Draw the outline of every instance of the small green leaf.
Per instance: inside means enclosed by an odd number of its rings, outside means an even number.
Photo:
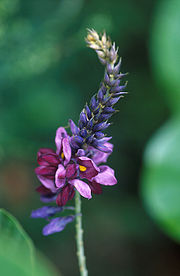
[[[142,195],[147,208],[150,213],[161,226],[163,230],[173,238],[180,242],[180,122],[179,118],[176,118],[167,123],[164,127],[161,128],[151,140],[148,145],[145,153],[143,174],[142,183]]]
[[[31,240],[19,223],[13,216],[6,211],[0,208],[0,267],[1,275],[26,276],[55,276],[59,275],[55,270],[48,260],[38,253],[37,253]]]

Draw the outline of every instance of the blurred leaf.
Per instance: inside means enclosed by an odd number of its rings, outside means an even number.
[[[156,77],[163,87],[165,91],[173,112],[180,112],[180,74],[179,70],[180,66],[180,56],[179,52],[180,46],[180,0],[173,0],[171,1],[165,0],[160,2],[158,8],[156,12],[153,26],[152,35],[151,52],[152,56],[153,70]]]
[[[42,276],[59,275],[48,261],[38,253],[36,253],[32,242],[26,233],[16,219],[10,214],[6,211],[0,208],[0,259],[1,275],[26,276],[24,275]]]
[[[143,173],[142,184],[142,195],[148,210],[150,213],[161,226],[163,230],[176,240],[180,242],[180,118],[176,118],[167,123],[164,127],[161,128],[151,140],[148,145],[145,154],[144,162],[145,162]]]

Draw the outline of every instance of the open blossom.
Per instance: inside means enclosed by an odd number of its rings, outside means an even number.
[[[48,202],[56,198],[56,203],[60,206],[64,206],[68,200],[71,200],[74,196],[76,190],[84,197],[89,199],[92,197],[91,192],[97,194],[101,193],[101,189],[100,185],[113,185],[117,183],[113,170],[107,166],[96,166],[102,163],[106,162],[109,155],[113,147],[108,141],[106,144],[110,151],[109,153],[102,152],[92,147],[88,149],[91,158],[84,156],[84,151],[80,152],[82,156],[78,156],[78,154],[73,155],[70,143],[70,138],[64,128],[62,127],[57,129],[55,140],[56,148],[56,152],[48,148],[39,149],[37,161],[40,166],[35,169],[38,178],[42,184],[37,190],[41,195],[44,202]]]

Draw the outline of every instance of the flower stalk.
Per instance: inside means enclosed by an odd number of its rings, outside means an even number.
[[[81,213],[81,200],[80,195],[76,190],[75,201],[75,205],[76,223],[76,236],[77,254],[78,259],[80,274],[82,276],[87,276],[88,274],[88,272],[86,266],[86,259],[84,251],[83,235],[82,222],[82,215],[80,215]]]

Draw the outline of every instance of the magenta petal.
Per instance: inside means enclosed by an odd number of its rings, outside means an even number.
[[[90,158],[83,156],[78,158],[78,164],[85,167],[86,169],[86,171],[80,171],[80,176],[81,178],[85,178],[89,180],[93,178],[93,177],[97,175],[100,170],[99,169],[93,161],[93,160],[90,159]]]
[[[94,182],[90,182],[88,183],[90,187],[92,192],[95,194],[101,194],[102,193],[102,189],[100,184],[93,181]]]
[[[49,177],[53,177],[55,175],[56,169],[54,166],[40,166],[36,168],[35,169],[35,173],[38,175]]]
[[[62,139],[66,137],[67,137],[67,133],[65,129],[63,127],[59,127],[56,132],[55,142],[57,150],[56,149],[56,154],[57,154],[59,155],[61,150],[62,144]]]
[[[55,154],[57,153],[49,153],[47,154],[42,154],[39,156],[38,157],[37,161],[39,165],[47,166],[49,165],[53,166],[57,166],[60,162],[60,161],[57,155]]]
[[[38,157],[42,155],[43,154],[51,154],[49,153],[55,154],[55,151],[50,148],[40,148],[37,154]]]
[[[50,190],[54,193],[56,193],[57,189],[56,189],[54,184],[54,180],[46,178],[46,177],[39,175],[37,175],[37,176],[40,181],[46,188]]]
[[[66,168],[66,177],[69,178],[75,178],[77,175],[77,171],[76,164],[68,164]]]
[[[93,181],[100,184],[105,185],[115,185],[117,183],[117,179],[116,179],[114,174],[114,170],[107,166],[104,165],[99,167],[100,169],[100,173],[98,173],[98,175],[93,178]]]
[[[71,185],[66,185],[66,186],[62,188],[62,189],[58,195],[56,199],[56,201],[57,205],[62,206],[64,206],[67,202],[67,201],[72,199],[74,196],[75,190],[74,192],[74,187]]]
[[[44,186],[42,185],[41,185],[37,187],[36,190],[36,191],[42,195],[46,196],[47,195],[51,194],[51,191]]]
[[[89,147],[90,150],[91,148],[94,153],[93,157],[92,158],[92,159],[97,165],[101,163],[106,163],[107,161],[107,159],[112,152],[113,150],[113,144],[112,144],[108,142],[104,143],[104,145],[105,146],[111,151],[108,153],[106,153],[96,149],[92,147]]]
[[[66,179],[65,181],[65,179],[66,171],[63,165],[59,164],[58,168],[55,175],[55,184],[57,188],[62,188],[65,184]]]
[[[62,141],[62,145],[63,151],[65,158],[64,165],[66,166],[69,162],[71,158],[71,149],[68,137],[64,138]]]
[[[74,180],[70,180],[69,183],[73,185],[82,196],[89,199],[92,197],[91,194],[91,190],[89,186],[89,185],[82,181],[78,179],[72,179]]]

